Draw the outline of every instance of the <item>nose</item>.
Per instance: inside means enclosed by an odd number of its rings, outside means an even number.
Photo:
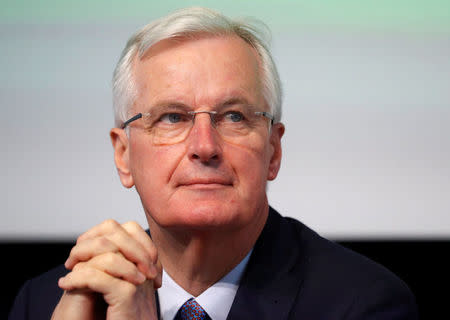
[[[222,150],[221,139],[218,133],[214,127],[212,121],[210,114],[206,113],[197,113],[195,117],[193,125],[187,140],[188,146],[188,155],[191,160],[206,163],[216,162],[220,160],[222,156]]]

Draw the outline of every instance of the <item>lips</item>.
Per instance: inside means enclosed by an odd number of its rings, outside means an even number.
[[[201,178],[183,179],[183,180],[179,182],[178,186],[185,186],[204,185],[221,185],[230,186],[234,183],[229,179],[225,179],[221,177],[203,177]]]

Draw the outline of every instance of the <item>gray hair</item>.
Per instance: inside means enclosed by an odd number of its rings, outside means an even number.
[[[132,65],[135,56],[142,57],[151,46],[163,40],[178,37],[190,37],[198,34],[225,35],[237,35],[254,48],[261,59],[263,95],[274,117],[274,123],[280,122],[281,116],[282,90],[278,72],[269,50],[270,31],[262,22],[255,20],[238,21],[230,19],[215,11],[205,8],[194,7],[180,10],[157,20],[145,26],[134,34],[128,41],[115,68],[113,78],[113,104],[115,116],[115,126],[120,127],[129,116],[129,109],[133,104],[137,94],[133,76]]]

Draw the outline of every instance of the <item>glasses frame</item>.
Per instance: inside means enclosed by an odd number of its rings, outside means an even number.
[[[193,115],[192,119],[193,123],[195,120],[195,116],[200,113],[207,113],[210,115],[212,123],[214,123],[213,119],[213,115],[217,114],[217,111],[212,111],[201,110],[197,111],[189,111],[186,113]],[[129,124],[143,117],[143,113],[138,113],[127,120],[122,124],[121,129],[125,129]],[[273,126],[274,122],[274,116],[267,112],[261,111],[255,111],[254,114],[257,115],[261,115],[269,119],[270,121],[270,125]]]

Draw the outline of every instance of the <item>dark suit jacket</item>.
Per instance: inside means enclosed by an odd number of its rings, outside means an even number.
[[[403,319],[413,320],[418,318],[415,300],[407,285],[385,268],[362,256],[323,238],[296,220],[282,217],[271,207],[267,223],[256,243],[227,319],[291,319],[314,320],[362,319],[366,320]],[[62,293],[57,284],[57,279],[68,272],[61,266],[25,283],[18,295],[10,314],[10,320],[29,319],[49,319]]]

